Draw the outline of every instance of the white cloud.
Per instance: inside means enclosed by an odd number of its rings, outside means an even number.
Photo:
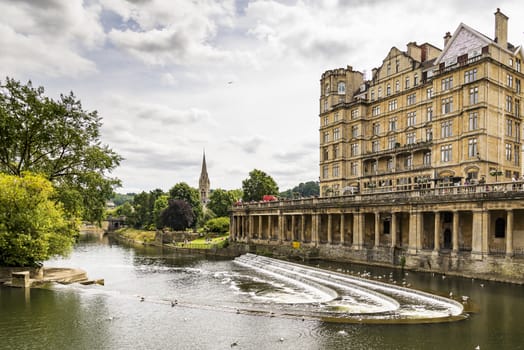
[[[81,0],[60,1],[56,0],[30,1],[6,1],[0,2],[0,11],[2,18],[0,25],[0,46],[3,52],[9,52],[9,56],[5,54],[0,55],[0,64],[5,72],[12,75],[75,76],[90,74],[96,71],[96,64],[83,55],[83,51],[96,48],[104,42],[104,34],[98,18],[101,10],[100,6],[96,5],[84,6]]]

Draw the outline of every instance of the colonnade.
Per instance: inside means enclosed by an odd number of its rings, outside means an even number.
[[[285,205],[270,211],[266,208],[259,210],[237,208],[232,212],[230,228],[231,240],[249,243],[276,244],[290,244],[294,241],[306,246],[348,246],[356,250],[369,249],[402,248],[409,254],[416,254],[420,251],[432,251],[436,254],[444,252],[457,254],[461,251],[466,251],[480,258],[489,254],[502,254],[513,256],[517,247],[518,252],[524,251],[524,237],[519,233],[524,231],[524,219],[514,220],[516,208],[455,208],[442,206],[420,208],[409,206],[370,208],[333,208],[323,209],[305,208],[301,210],[286,210]],[[515,232],[518,237],[518,247],[515,246]],[[518,218],[523,217],[524,208]]]

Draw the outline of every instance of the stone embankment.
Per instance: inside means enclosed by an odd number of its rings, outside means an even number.
[[[63,284],[78,283],[88,284],[92,283],[103,284],[103,280],[90,281],[85,271],[77,268],[68,268],[46,267],[35,268],[13,267],[0,267],[0,283],[4,283],[4,285],[16,287],[36,287],[43,284],[51,282],[59,283]]]

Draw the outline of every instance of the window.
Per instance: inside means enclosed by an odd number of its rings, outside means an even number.
[[[339,175],[339,165],[334,165],[332,169],[332,176],[334,177],[338,177]]]
[[[390,149],[394,149],[396,146],[396,137],[394,136],[392,136],[388,138],[388,148]]]
[[[398,79],[395,84],[395,92],[399,92],[400,90],[400,82]]]
[[[413,82],[414,86],[417,86],[418,84],[418,74],[416,73],[414,74],[414,78]]]
[[[506,96],[506,111],[511,113],[513,110],[513,106],[512,97],[510,96]]]
[[[425,152],[423,156],[423,165],[427,166],[430,165],[431,165],[431,152]]]
[[[410,79],[411,78],[407,77],[405,79],[405,89],[409,89],[410,87]]]
[[[409,144],[414,144],[416,140],[415,132],[410,132],[412,133],[407,133],[406,138],[406,143]]]
[[[333,121],[336,122],[339,120],[339,112],[335,112],[334,115]]]
[[[449,78],[442,79],[441,84],[441,90],[444,91],[451,89],[453,86],[453,77],[447,77]]]
[[[399,71],[400,65],[399,59],[396,59],[396,65],[395,70],[398,74]]]
[[[345,86],[346,88],[345,82],[339,82],[338,85],[338,94],[345,94]]]
[[[324,143],[328,143],[329,141],[329,132],[324,132],[324,138],[323,136],[324,142]]]
[[[506,122],[506,136],[512,136],[513,134],[513,121],[511,119],[507,119]]]
[[[323,160],[325,161],[329,160],[329,152],[327,147],[326,146],[323,150]]]
[[[328,111],[328,100],[326,99],[325,98],[323,106],[323,110],[324,112]]]
[[[376,174],[378,169],[378,166],[377,161],[375,161],[371,163],[371,169],[373,174]]]
[[[432,88],[428,88],[426,91],[426,97],[427,99],[431,99],[433,95],[433,90]]]
[[[355,176],[358,175],[358,163],[356,162],[352,162],[350,165],[350,171],[351,175]]]
[[[476,112],[471,112],[473,113],[469,113],[468,130],[470,131],[478,129],[478,113]]]
[[[453,98],[451,97],[446,98],[442,99],[442,114],[444,114],[451,113],[453,110]]]
[[[387,159],[387,161],[386,166],[388,171],[394,170],[393,169],[393,158],[391,158]]]
[[[397,100],[395,99],[396,100],[389,101],[388,106],[388,111],[392,111],[397,109]]]
[[[333,158],[335,159],[339,157],[339,147],[338,145],[334,145],[333,148]]]
[[[325,86],[325,95],[329,95],[330,91],[330,86],[328,82]]]
[[[391,95],[391,88],[390,84],[387,84],[386,95],[389,96]]]
[[[382,96],[382,87],[379,87],[378,90],[378,98],[381,98]]]
[[[512,160],[512,145],[510,144],[506,144],[505,147],[505,152],[507,162]]]
[[[427,107],[426,112],[426,121],[428,122],[432,121],[433,117],[433,108],[431,107]]]
[[[470,105],[472,105],[478,103],[478,87],[473,87],[469,89],[469,101]]]
[[[373,101],[375,99],[375,95],[374,90],[371,90],[371,100]]]
[[[465,74],[464,79],[465,83],[473,82],[473,81],[477,80],[477,69],[471,69],[473,70],[466,71]]]
[[[478,152],[477,145],[477,140],[476,138],[474,139],[469,139],[468,142],[468,156],[471,158],[476,157]]]
[[[441,123],[441,138],[451,137],[452,135],[452,122],[453,121],[449,120]]]
[[[389,131],[395,131],[397,128],[397,119],[395,116],[394,118],[390,118],[389,121]]]
[[[433,132],[432,128],[427,128],[426,131],[426,141],[432,141],[433,137]]]
[[[451,161],[452,157],[452,145],[448,144],[450,145],[445,145],[441,146],[441,161],[443,162],[447,162]]]
[[[513,76],[509,74],[507,74],[507,86],[511,88],[513,87]]]
[[[391,63],[388,63],[387,66],[387,75],[390,75],[391,73]]]
[[[407,96],[407,105],[411,105],[415,103],[416,103],[416,94],[411,94]]]
[[[358,154],[358,144],[356,143],[352,144],[351,145],[351,156],[357,156]]]
[[[516,92],[519,93],[521,92],[521,83],[520,79],[516,79]]]
[[[514,145],[514,164],[518,166],[519,164],[520,166],[520,158],[519,153],[520,155],[520,149],[519,145]]]
[[[516,117],[520,117],[520,100],[516,99],[515,100],[515,115]]]
[[[521,72],[521,60],[517,58],[516,61],[516,68],[517,72]]]
[[[416,112],[411,112],[407,113],[407,125],[408,127],[417,125],[416,124]]]
[[[355,109],[351,111],[351,119],[357,119],[359,116],[359,111],[356,109]]]
[[[372,142],[372,152],[378,152],[379,150],[379,142],[380,141],[376,140]]]
[[[325,126],[329,124],[329,120],[328,116],[325,116],[324,119],[324,126]]]
[[[519,122],[515,122],[515,138],[518,140],[516,141],[520,141],[520,124]]]
[[[339,128],[335,128],[333,131],[333,139],[334,141],[339,139],[340,137],[340,130]]]
[[[374,106],[372,109],[372,116],[376,116],[380,114],[380,106]]]
[[[411,169],[411,168],[413,164],[413,157],[412,155],[408,155],[405,159],[405,168],[407,169]]]
[[[379,135],[380,133],[380,124],[378,123],[374,123],[373,126],[373,135]]]
[[[358,137],[358,126],[352,126],[351,130],[352,134],[352,137]]]
[[[325,179],[328,178],[329,170],[328,166],[324,166],[323,169],[322,175],[324,176],[321,176]]]

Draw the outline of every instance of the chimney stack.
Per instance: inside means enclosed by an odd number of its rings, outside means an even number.
[[[497,12],[495,12],[495,37],[494,41],[496,42],[501,46],[506,49],[507,48],[508,18],[508,17],[501,12],[499,8],[497,8]]]
[[[444,37],[444,48],[447,45],[451,37],[451,36],[450,32],[446,32],[445,36]]]

